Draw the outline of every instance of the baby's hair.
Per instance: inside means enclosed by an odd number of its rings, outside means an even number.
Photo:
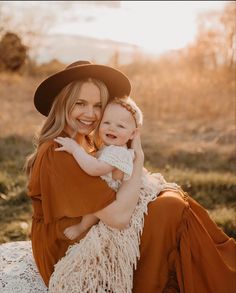
[[[143,124],[143,116],[142,112],[133,99],[129,96],[125,96],[123,97],[116,97],[109,103],[112,104],[118,104],[120,105],[129,111],[132,115],[135,121],[136,127]]]

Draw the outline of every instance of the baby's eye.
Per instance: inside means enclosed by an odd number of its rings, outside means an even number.
[[[126,128],[124,126],[119,124],[118,127],[120,128],[124,128],[122,129]]]
[[[103,124],[108,125],[109,125],[109,122],[108,121],[104,121]]]

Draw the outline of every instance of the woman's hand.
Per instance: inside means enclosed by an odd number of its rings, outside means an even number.
[[[58,137],[53,140],[55,141],[61,145],[61,147],[56,148],[55,151],[66,151],[71,154],[73,154],[76,150],[77,149],[80,147],[76,141],[70,138],[66,137]]]
[[[135,155],[135,160],[138,160],[143,166],[144,160],[144,155],[141,143],[140,130],[141,129],[137,128],[136,133],[131,143],[131,147],[134,151]]]

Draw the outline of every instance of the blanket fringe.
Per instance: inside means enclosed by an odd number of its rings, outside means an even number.
[[[139,200],[131,219],[129,227],[123,230],[120,230],[109,227],[100,221],[97,225],[93,226],[84,238],[79,242],[69,247],[66,254],[55,266],[55,270],[51,277],[49,284],[49,293],[103,293],[107,292],[114,293],[131,293],[133,285],[133,271],[137,266],[137,261],[140,256],[139,245],[144,223],[144,216],[147,212],[148,203],[154,200],[163,189],[170,187],[175,188],[180,188],[174,183],[167,183],[160,173],[155,174],[147,173],[142,178],[142,185]]]

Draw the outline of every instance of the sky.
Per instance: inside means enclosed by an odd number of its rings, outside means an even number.
[[[195,39],[197,28],[197,18],[199,14],[212,10],[218,10],[223,8],[227,1],[92,1],[86,4],[87,1],[67,1],[70,3],[64,11],[65,15],[65,21],[57,24],[54,28],[51,29],[50,33],[56,33],[77,34],[95,37],[102,39],[111,39],[117,41],[126,42],[140,46],[151,52],[161,52],[167,50],[178,49],[184,47]],[[101,2],[97,4],[93,2]]]
[[[146,51],[152,53],[159,54],[166,51],[180,49],[191,43],[195,39],[197,32],[197,17],[202,13],[214,10],[221,10],[228,1],[1,1],[7,5],[11,12],[15,12],[23,14],[28,12],[35,15],[32,20],[38,18],[39,25],[44,25],[44,20],[43,15],[47,15],[47,19],[51,17],[51,21],[44,33],[53,35],[58,34],[81,35],[102,39],[108,39],[140,46]]]

